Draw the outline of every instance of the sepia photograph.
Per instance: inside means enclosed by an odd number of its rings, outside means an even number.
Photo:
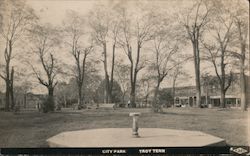
[[[81,154],[141,154],[237,154],[250,155],[250,120],[249,37],[249,0],[244,0],[0,0],[0,150],[0,154],[33,154],[21,151],[32,148],[34,153],[54,149],[57,153],[62,149]]]

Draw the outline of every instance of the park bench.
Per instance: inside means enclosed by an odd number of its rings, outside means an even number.
[[[115,109],[116,106],[115,103],[102,103],[97,105],[97,109],[100,108],[106,108],[111,109],[109,108]]]

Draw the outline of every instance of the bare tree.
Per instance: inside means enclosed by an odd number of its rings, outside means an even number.
[[[4,60],[5,62],[3,66],[4,68],[4,72],[0,73],[0,77],[5,81],[6,88],[5,95],[5,110],[8,111],[11,109],[13,109],[15,105],[14,100],[13,84],[14,82],[14,68],[11,64],[11,61],[14,57],[14,51],[15,43],[23,37],[27,29],[35,18],[35,15],[32,9],[27,7],[26,4],[21,1],[7,1],[10,3],[7,3],[6,2],[6,1],[2,1],[6,3],[2,3],[7,8],[6,10],[0,17],[3,22],[1,22],[0,33],[1,37],[3,38],[5,43],[4,44],[5,46],[3,52],[4,50]]]
[[[172,17],[168,18],[168,17],[162,15],[158,15],[157,21],[156,19],[157,24],[155,27],[155,32],[153,42],[153,48],[152,50],[154,58],[153,62],[151,64],[150,68],[155,72],[156,80],[156,85],[154,90],[153,109],[154,112],[158,112],[161,111],[161,108],[158,101],[158,97],[160,86],[163,81],[167,76],[170,72],[176,68],[176,66],[180,65],[184,61],[176,61],[178,56],[179,58],[181,53],[180,54],[180,49],[184,44],[185,43],[181,36],[180,28],[178,27],[178,23],[174,22],[174,20]],[[189,58],[184,57],[184,55],[180,56],[182,57],[186,60]]]
[[[158,104],[158,103],[157,99],[160,86],[161,83],[164,79],[174,67],[174,56],[178,51],[178,43],[177,41],[171,42],[173,40],[169,38],[168,39],[165,37],[169,35],[164,34],[164,36],[161,32],[161,34],[158,34],[156,38],[154,40],[154,56],[155,56],[153,64],[152,62],[152,67],[156,72],[157,77],[156,80],[156,85],[154,93],[153,107],[153,111],[155,112],[159,112],[161,108],[160,107]]]
[[[229,51],[233,56],[239,60],[239,64],[238,64],[240,71],[240,75],[241,99],[241,108],[244,112],[246,110],[247,106],[247,98],[246,94],[247,90],[247,84],[245,72],[247,59],[246,59],[249,54],[248,46],[250,46],[247,43],[249,27],[248,19],[249,15],[249,12],[246,6],[247,5],[245,5],[239,1],[236,4],[237,7],[234,6],[236,9],[231,12],[231,14],[233,18],[234,23],[233,23],[236,27],[236,38],[235,44],[236,50]]]
[[[58,73],[59,69],[56,59],[53,53],[56,46],[60,44],[58,39],[59,35],[56,30],[52,26],[48,25],[43,25],[39,24],[41,25],[37,25],[31,30],[30,31],[30,40],[32,41],[33,45],[31,48],[32,52],[38,56],[38,60],[39,62],[42,67],[40,69],[31,63],[30,64],[36,77],[40,84],[46,87],[48,91],[48,98],[46,102],[44,103],[45,105],[43,111],[46,112],[50,111],[54,111],[55,106],[54,105],[54,89],[58,82],[56,81],[56,77]]]
[[[113,85],[114,79],[114,74],[116,55],[118,36],[120,32],[120,20],[119,15],[115,9],[115,5],[114,7],[112,2],[107,5],[97,5],[94,9],[96,10],[91,11],[91,15],[90,24],[93,31],[93,37],[97,44],[101,46],[103,50],[102,55],[103,55],[103,59],[102,61],[104,66],[105,80],[105,87],[106,85],[105,93],[106,95],[105,102],[111,102],[113,101],[112,96]],[[111,44],[112,54],[111,61],[108,60],[108,53],[107,49]],[[111,67],[109,68],[110,63]],[[110,74],[109,72],[110,69]]]
[[[200,75],[200,41],[205,30],[206,30],[206,26],[210,20],[210,16],[212,15],[213,10],[211,6],[209,5],[209,1],[201,0],[197,0],[195,3],[184,15],[185,16],[181,22],[182,24],[185,28],[188,36],[188,40],[190,40],[192,44],[193,50],[194,67],[195,71],[196,92],[196,103],[197,107],[201,107],[201,94]]]
[[[4,3],[0,3],[0,11],[1,9],[0,14],[0,27],[2,30],[3,22],[3,17],[5,13],[6,9],[5,11],[6,7],[6,4]]]
[[[120,32],[120,25],[121,23],[117,13],[116,12],[112,12],[113,15],[111,23],[111,32],[112,48],[112,55],[111,70],[110,81],[109,90],[110,88],[110,93],[111,97],[113,97],[112,94],[114,78],[115,61],[116,57],[116,47],[117,49],[118,36]],[[114,100],[112,99],[111,99],[112,101]]]
[[[230,16],[226,10],[224,10],[222,6],[217,10],[219,12],[218,13],[215,19],[218,22],[215,22],[215,27],[214,25],[212,29],[214,32],[214,38],[216,42],[214,43],[203,43],[204,48],[206,49],[209,55],[208,58],[212,63],[214,67],[215,71],[217,77],[219,82],[221,95],[220,100],[220,104],[222,108],[226,108],[225,102],[225,98],[226,92],[230,86],[232,81],[233,81],[233,75],[232,71],[229,72],[230,64],[230,55],[228,51],[229,44],[232,43],[233,37],[232,39],[233,33],[233,20]],[[226,74],[227,70],[229,73],[230,74]],[[211,33],[213,34],[212,30]]]
[[[103,9],[101,9],[98,6],[96,10],[91,12],[90,15],[91,13],[90,25],[93,31],[92,36],[93,34],[93,39],[95,40],[97,44],[101,46],[103,50],[102,52],[103,58],[102,62],[103,61],[105,77],[105,91],[106,95],[105,102],[108,103],[109,103],[111,99],[110,84],[110,80],[108,70],[108,66],[107,47],[108,37],[110,26],[110,17],[108,11]]]
[[[68,40],[70,40],[70,41],[65,43],[70,46],[71,50],[69,51],[74,58],[75,64],[75,71],[74,71],[76,79],[78,90],[78,108],[82,107],[84,99],[84,97],[82,91],[86,70],[87,57],[93,50],[93,46],[92,44],[86,47],[81,46],[83,43],[81,42],[85,36],[86,32],[84,32],[83,28],[85,23],[83,18],[78,14],[72,11],[68,13],[67,18],[64,23],[65,26],[64,31]]]
[[[144,44],[148,41],[152,39],[153,29],[154,22],[152,22],[152,18],[150,15],[151,12],[141,12],[145,14],[143,14],[139,17],[133,20],[129,19],[127,10],[123,8],[122,10],[121,8],[121,15],[122,19],[121,24],[121,36],[122,36],[119,41],[119,43],[123,49],[128,58],[130,62],[130,82],[131,86],[130,99],[131,105],[132,107],[136,107],[135,99],[136,95],[136,86],[138,73],[145,67],[145,61],[141,60],[142,56],[141,51]],[[136,51],[132,51],[132,43],[133,37],[136,41],[136,47],[137,45]]]

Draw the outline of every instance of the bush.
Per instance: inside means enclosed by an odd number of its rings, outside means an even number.
[[[55,107],[55,105],[54,98],[50,96],[49,96],[43,101],[42,105],[42,109],[44,113],[45,113],[49,112],[54,111]]]
[[[173,100],[174,98],[172,94],[171,90],[163,89],[159,91],[159,95],[158,100],[160,101],[158,101],[161,105],[165,105],[165,107],[168,107],[172,105],[173,104]]]
[[[85,109],[87,108],[87,106],[83,104],[84,105],[78,105],[78,110]]]

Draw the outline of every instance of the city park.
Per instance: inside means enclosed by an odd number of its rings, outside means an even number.
[[[232,9],[232,4],[213,0],[206,2],[202,0],[195,0],[187,4],[180,5],[179,10],[175,12],[159,6],[160,2],[155,4],[139,2],[127,3],[93,4],[93,8],[84,16],[73,10],[68,11],[59,26],[43,23],[35,9],[29,5],[30,1],[14,1],[2,3],[1,22],[1,47],[3,52],[1,56],[1,84],[5,87],[1,101],[2,106],[0,114],[0,147],[91,147],[95,146],[100,147],[109,145],[114,147],[114,143],[121,146],[154,146],[192,146],[197,147],[211,145],[221,146],[230,145],[249,145],[249,113],[247,109],[247,57],[249,57],[248,40],[248,10],[241,1],[236,1],[238,7]],[[176,90],[179,86],[177,82],[191,81],[195,80],[195,93],[192,107],[188,105],[175,105]],[[240,108],[231,108],[227,106],[227,92],[234,82],[238,82]],[[217,86],[219,98],[219,107],[209,106],[208,96],[204,96],[205,90],[209,86]],[[98,144],[98,137],[91,141],[87,137],[96,135],[105,138],[107,144]],[[82,139],[75,145],[68,140],[59,140],[68,136]],[[171,82],[170,89],[163,89],[167,80]],[[46,88],[46,93],[39,92],[39,87]],[[113,135],[120,137],[121,141],[113,140]],[[179,144],[171,144],[171,140],[179,140]],[[191,54],[184,51],[187,47],[191,48]],[[193,68],[193,78],[189,73],[189,68]],[[184,141],[190,139],[194,141],[191,145]],[[203,72],[209,67],[209,71]],[[41,14],[46,11],[40,10]]]

